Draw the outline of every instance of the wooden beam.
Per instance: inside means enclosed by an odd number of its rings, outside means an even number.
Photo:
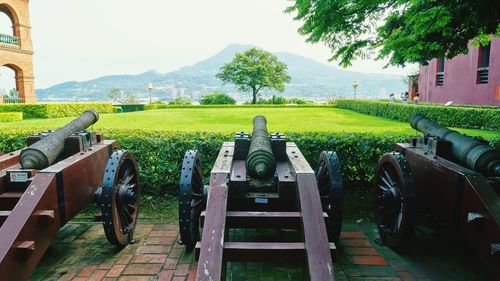
[[[247,211],[228,211],[226,214],[226,223],[225,225],[226,229],[234,228],[277,229],[301,229],[301,212],[271,212],[263,211],[265,212]],[[202,228],[204,223],[206,212],[202,212],[200,220]],[[326,222],[328,215],[323,211],[323,216]]]
[[[274,263],[291,262],[306,262],[306,250],[305,243],[301,242],[287,242],[283,243],[269,242],[225,242],[223,250],[223,260],[226,262],[270,262]],[[334,257],[336,250],[334,243],[329,244],[332,255]],[[197,242],[195,256],[199,255],[201,243]]]
[[[225,221],[227,204],[228,192],[227,181],[229,177],[229,173],[217,173],[211,175],[210,189],[207,201],[205,224],[202,235],[201,246],[197,271],[197,281],[221,281],[223,264],[223,251],[224,243]]]
[[[331,254],[329,250],[329,245],[326,228],[324,220],[316,178],[314,173],[297,173],[298,195],[302,213],[302,221],[305,244],[307,254],[308,268],[310,279],[319,281],[334,280],[334,272],[332,258]]]

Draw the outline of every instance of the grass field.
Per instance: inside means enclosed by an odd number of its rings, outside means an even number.
[[[415,133],[409,124],[391,120],[362,114],[347,110],[328,107],[322,108],[242,108],[232,107],[230,108],[195,108],[155,110],[116,114],[102,114],[99,121],[93,129],[135,129],[192,132],[200,131],[211,132],[225,132],[232,133],[238,131],[244,131],[251,132],[252,126],[252,118],[259,113],[267,117],[269,132],[347,132],[384,134],[397,133]],[[62,126],[73,118],[60,118],[58,119],[39,119],[0,123],[0,129],[7,128],[25,128],[52,129]],[[469,135],[478,135],[488,139],[500,135],[500,131],[491,131],[464,129],[457,129]]]

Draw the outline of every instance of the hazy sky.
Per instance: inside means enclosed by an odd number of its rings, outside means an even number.
[[[112,74],[134,74],[153,69],[163,72],[175,70],[180,67],[193,64],[214,54],[232,43],[253,44],[270,51],[285,51],[309,57],[321,62],[336,65],[327,61],[331,54],[329,49],[319,44],[315,45],[305,43],[305,38],[297,33],[300,23],[293,20],[293,16],[282,12],[291,3],[286,0],[213,0],[209,1],[187,0],[31,0],[30,5],[32,36],[35,52],[34,63],[37,88],[45,88],[61,82],[73,80],[81,81]],[[383,69],[384,61],[358,61],[349,69],[364,72],[377,72],[401,74],[408,72],[395,68]],[[4,77],[3,84],[9,83],[8,79]]]

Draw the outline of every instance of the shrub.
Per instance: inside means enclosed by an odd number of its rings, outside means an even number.
[[[421,104],[417,106],[412,104],[407,104],[388,102],[360,100],[337,100],[337,107],[352,110],[357,112],[396,120],[405,122],[409,122],[412,116],[417,113],[422,113],[432,120],[444,126],[450,127],[473,128],[487,129],[496,130],[500,130],[500,110],[495,108],[489,107],[482,108],[478,107],[469,107],[463,106],[459,107],[453,106],[442,106]]]
[[[105,130],[101,132],[109,139],[116,139],[121,143],[121,147],[131,150],[135,155],[140,170],[143,193],[151,195],[176,194],[184,152],[189,149],[197,149],[201,154],[204,176],[207,184],[213,163],[223,142],[232,140],[233,136],[228,134],[198,133],[160,132],[129,130]],[[391,135],[381,136],[370,134],[340,133],[320,133],[304,134],[292,133],[287,135],[289,141],[294,141],[315,170],[319,154],[323,150],[335,150],[338,154],[342,161],[342,174],[346,183],[368,185],[372,179],[378,159],[384,153],[391,150],[394,143],[408,140],[409,135]],[[11,151],[24,147],[24,138],[33,133],[38,132],[33,129],[18,129],[7,129],[0,132],[0,151]],[[500,138],[490,142],[498,148],[500,147]]]
[[[128,112],[143,111],[145,106],[144,104],[122,104],[121,107],[123,112]]]
[[[171,105],[191,105],[192,103],[192,102],[191,98],[185,97],[179,97],[175,99],[172,101],[168,103]]]
[[[270,99],[259,99],[256,104],[279,104],[283,105],[288,104],[295,104],[300,105],[309,104],[313,104],[314,102],[312,101],[299,98],[287,98],[280,96],[273,95]]]
[[[91,108],[99,113],[113,113],[113,107],[111,103],[62,103],[60,104],[0,104],[0,112],[22,112],[25,119],[33,119],[37,118],[46,119],[50,118],[71,117],[80,115],[84,111]]]
[[[23,121],[23,113],[21,112],[7,112],[5,113],[0,113],[0,122],[21,121],[22,119]]]
[[[155,103],[151,104],[147,104],[144,106],[144,110],[148,110],[163,109],[167,108],[169,106],[166,104],[162,104]]]
[[[204,105],[208,105],[227,104],[235,104],[236,102],[233,98],[225,94],[221,93],[211,93],[213,94],[208,94],[201,97],[200,102],[200,104]]]

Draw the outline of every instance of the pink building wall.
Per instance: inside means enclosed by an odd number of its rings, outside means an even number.
[[[440,103],[444,103],[451,101],[457,104],[500,105],[500,38],[494,38],[491,43],[490,52],[488,84],[477,84],[477,73],[479,57],[479,48],[473,48],[469,49],[469,54],[465,55],[460,55],[445,61],[444,74],[444,86],[436,86],[437,59],[430,60],[428,65],[419,67],[418,91],[420,95],[420,100],[429,102]]]

